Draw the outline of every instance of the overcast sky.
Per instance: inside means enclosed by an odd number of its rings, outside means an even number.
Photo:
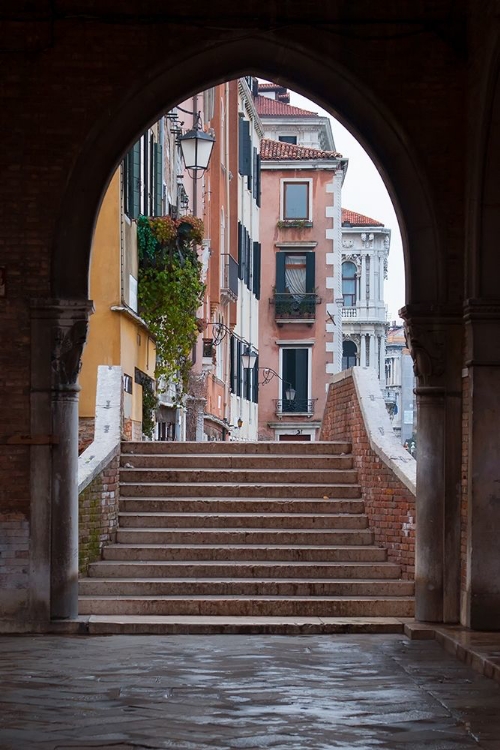
[[[404,266],[401,237],[397,220],[390,198],[380,175],[371,159],[358,142],[341,123],[336,120],[315,103],[292,91],[290,104],[329,116],[331,120],[336,149],[345,157],[350,159],[342,193],[342,203],[343,207],[368,216],[381,222],[391,230],[391,241],[389,259],[388,279],[384,286],[389,321],[397,320],[401,323],[397,311],[405,304],[404,291]]]

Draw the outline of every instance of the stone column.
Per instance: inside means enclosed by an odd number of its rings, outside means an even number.
[[[385,387],[385,339],[383,335],[379,337],[379,377],[382,389]]]
[[[372,307],[376,305],[377,292],[375,286],[375,274],[376,256],[372,254],[370,261],[370,283],[369,287],[370,291],[370,304]]]
[[[360,335],[360,366],[362,367],[366,367],[366,334],[362,333]]]
[[[31,475],[32,545],[31,571],[32,577],[31,609],[35,617],[49,613],[52,619],[76,618],[78,613],[78,387],[77,381],[92,303],[88,301],[76,300],[45,299],[32,301],[32,361],[31,420],[32,434],[46,437],[49,443],[32,447]]]
[[[360,295],[360,302],[365,303],[366,299],[366,255],[362,253],[361,260],[361,272]]]
[[[462,327],[457,311],[434,306],[412,305],[401,310],[406,323],[407,342],[414,361],[414,369],[417,380],[416,392],[418,413],[416,523],[416,618],[421,621],[444,622],[457,622],[459,618],[460,576],[460,509],[461,445],[461,371]]]
[[[369,333],[369,366],[376,370],[377,368],[375,349],[375,336]]]
[[[466,346],[466,369],[464,373],[468,379],[466,407],[468,452],[467,491],[467,512],[466,588],[462,607],[462,624],[475,629],[500,630],[500,448],[499,434],[500,410],[500,300],[488,300],[468,299],[465,306]]]

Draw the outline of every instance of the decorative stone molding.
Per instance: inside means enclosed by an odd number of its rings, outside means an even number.
[[[466,366],[500,366],[500,338],[498,334],[500,323],[500,300],[467,299],[464,305],[464,316],[466,336]]]
[[[36,299],[31,301],[32,320],[47,321],[46,325],[50,328],[48,335],[50,340],[51,362],[51,386],[53,390],[78,390],[77,380],[81,365],[81,358],[86,339],[88,327],[88,319],[93,310],[93,303],[88,301],[53,299]]]
[[[455,357],[457,346],[456,341],[460,334],[462,323],[462,319],[459,308],[434,305],[413,304],[400,309],[400,314],[405,322],[405,334],[407,345],[414,362],[414,372],[419,381],[419,387],[440,386],[444,385],[445,376],[451,365],[450,357]]]
[[[445,364],[445,351],[444,332],[440,331],[433,331],[411,322],[405,322],[405,334],[406,342],[414,363],[413,369],[416,377],[422,380],[425,386],[432,380],[440,377],[444,374]]]

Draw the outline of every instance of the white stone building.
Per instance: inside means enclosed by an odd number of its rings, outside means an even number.
[[[387,276],[388,258],[390,246],[391,230],[376,220],[358,213],[342,208],[342,295],[343,299],[342,316],[343,348],[342,370],[356,365],[373,367],[376,371],[382,387],[385,387],[385,359],[387,316],[384,298],[384,280]]]

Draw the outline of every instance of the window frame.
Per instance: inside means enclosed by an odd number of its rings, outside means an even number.
[[[291,345],[279,345],[279,356],[278,373],[281,379],[278,383],[278,397],[281,401],[283,398],[282,394],[284,390],[283,385],[283,350],[291,350],[304,349],[308,351],[307,374],[307,401],[312,401],[312,357],[313,345],[311,344],[303,345],[293,344]]]
[[[302,221],[312,221],[312,178],[282,178],[280,181],[280,219],[285,222]],[[291,218],[285,216],[285,208],[286,186],[289,184],[307,184],[307,216]]]
[[[348,308],[356,307],[358,299],[357,289],[358,269],[355,263],[351,260],[344,260],[341,265],[341,285],[342,291],[343,307]],[[354,284],[354,292],[349,294],[344,292],[344,281],[352,281]],[[344,268],[348,263],[354,267],[354,276],[350,277],[344,277]],[[346,304],[345,297],[350,297],[354,299],[351,304]]]

